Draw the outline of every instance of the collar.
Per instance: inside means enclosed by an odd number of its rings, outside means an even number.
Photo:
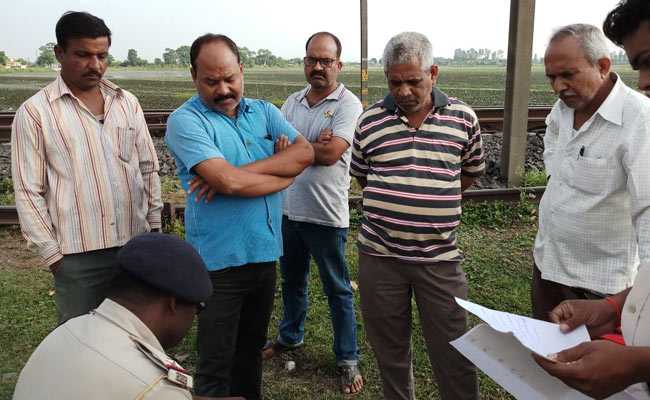
[[[620,77],[616,73],[612,73],[609,79],[616,79],[615,83],[607,97],[596,112],[604,119],[621,127],[623,119],[623,110],[625,95],[625,85]]]
[[[151,330],[134,314],[125,307],[110,299],[105,299],[93,312],[111,322],[115,325],[129,333],[133,337],[137,338],[142,342],[162,352],[165,352],[158,340]]]
[[[228,116],[223,113],[219,111],[214,110],[206,105],[198,94],[192,97],[192,101],[197,108],[204,114],[210,113],[211,112],[228,117]],[[241,116],[244,113],[248,113],[252,112],[250,104],[250,99],[243,97],[237,107],[237,117]]]
[[[603,119],[621,127],[623,119],[623,110],[627,87],[623,82],[619,75],[615,73],[610,73],[610,79],[616,79],[616,80],[610,92],[603,102],[593,115],[599,114]],[[574,110],[566,105],[563,101],[558,100],[559,103],[563,112],[567,118],[574,116]]]
[[[67,95],[75,97],[63,79],[59,73],[55,81],[48,85],[45,90],[48,99],[50,103]],[[111,97],[120,96],[123,94],[121,88],[115,84],[105,79],[101,79],[99,83],[100,90],[103,94]]]
[[[448,106],[449,102],[448,96],[443,92],[438,89],[434,86],[431,93],[431,97],[433,105],[433,110],[438,108]],[[399,109],[392,95],[388,94],[383,101],[383,107],[391,112],[396,113]]]
[[[336,101],[340,100],[342,96],[345,89],[344,84],[339,82],[337,87],[327,96],[321,100],[318,104],[319,104],[325,101],[331,100]],[[311,85],[309,85],[299,92],[297,98],[298,102],[302,102],[311,89]]]

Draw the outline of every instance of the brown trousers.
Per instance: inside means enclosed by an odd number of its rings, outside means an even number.
[[[362,313],[366,334],[378,362],[383,385],[384,399],[410,400],[415,398],[412,359],[411,336],[412,325],[411,298],[415,297],[429,357],[442,400],[478,399],[478,387],[476,371],[472,364],[448,343],[465,333],[467,314],[454,300],[454,296],[467,299],[467,282],[459,262],[423,264],[409,264],[395,259],[372,256],[359,253],[359,281]]]
[[[586,289],[567,286],[556,282],[543,279],[539,269],[534,263],[533,268],[532,287],[531,294],[533,318],[548,321],[550,312],[564,300],[583,299],[598,299],[603,298],[606,294],[600,294]]]

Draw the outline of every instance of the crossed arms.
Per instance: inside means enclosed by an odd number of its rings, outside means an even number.
[[[277,192],[287,187],[293,182],[293,178],[314,162],[314,151],[308,141],[299,134],[292,145],[285,136],[280,136],[275,145],[275,154],[270,157],[247,164],[237,168],[222,158],[212,158],[201,162],[192,169],[201,179],[193,179],[190,183],[189,192],[200,189],[196,196],[197,201],[205,196],[207,202],[217,193],[227,195],[246,197],[255,197]]]

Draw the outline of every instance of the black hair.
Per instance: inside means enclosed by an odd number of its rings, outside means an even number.
[[[86,12],[68,11],[61,16],[56,25],[55,31],[58,45],[62,48],[65,49],[69,39],[80,38],[89,38],[108,37],[109,47],[111,44],[111,32],[102,19]]]
[[[192,69],[196,71],[196,60],[198,56],[203,45],[214,42],[222,42],[226,44],[237,58],[237,64],[241,63],[239,50],[237,46],[234,41],[225,35],[208,33],[197,38],[192,44],[190,50],[190,58]]]
[[[337,58],[340,58],[342,50],[342,48],[340,40],[333,34],[329,32],[323,31],[315,33],[308,38],[305,45],[305,51],[307,51],[310,41],[315,37],[323,35],[331,37],[334,41],[336,45],[337,49]]]
[[[622,0],[613,10],[609,12],[603,24],[603,31],[610,40],[621,47],[624,39],[638,30],[643,21],[650,21],[650,2],[647,0]]]

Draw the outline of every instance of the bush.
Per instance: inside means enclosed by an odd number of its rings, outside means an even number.
[[[0,180],[0,205],[15,205],[15,199],[13,185],[11,178],[4,178]]]

